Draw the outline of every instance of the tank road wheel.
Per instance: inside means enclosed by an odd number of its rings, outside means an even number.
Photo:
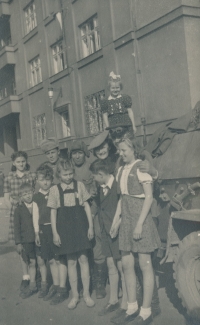
[[[179,247],[175,261],[173,266],[174,270],[175,285],[178,291],[178,294],[182,301],[183,306],[186,308],[189,315],[190,316],[195,319],[200,320],[200,232],[193,232],[187,236],[180,242]]]

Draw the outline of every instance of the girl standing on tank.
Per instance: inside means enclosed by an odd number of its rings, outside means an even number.
[[[64,284],[66,284],[67,272],[67,265],[68,267],[69,280],[72,292],[72,298],[68,306],[69,309],[75,309],[79,301],[79,298],[77,282],[77,265],[77,259],[80,265],[82,282],[83,284],[83,297],[85,302],[88,307],[93,307],[95,303],[90,296],[89,290],[90,280],[89,267],[87,255],[87,249],[91,248],[90,240],[94,237],[93,228],[93,222],[89,204],[87,201],[90,197],[83,183],[75,180],[74,177],[74,168],[71,162],[67,160],[60,160],[57,165],[57,175],[60,179],[60,183],[52,187],[50,190],[47,206],[51,208],[51,222],[53,234],[53,241],[55,245],[55,252],[60,262],[59,268],[60,278]],[[62,262],[67,258],[67,264]]]
[[[160,239],[154,222],[150,214],[150,210],[153,199],[152,190],[152,178],[149,174],[140,172],[139,167],[140,162],[139,155],[140,149],[136,139],[133,137],[125,137],[118,143],[119,152],[125,165],[118,169],[117,179],[121,196],[111,230],[111,236],[115,236],[118,230],[115,226],[115,222],[118,222],[121,214],[121,223],[119,231],[119,248],[122,254],[122,264],[124,273],[128,299],[128,308],[125,317],[119,321],[126,323],[132,321],[131,325],[147,325],[152,321],[151,308],[151,304],[154,286],[154,274],[151,259],[151,253],[160,246]],[[137,253],[139,258],[139,263],[143,276],[143,303],[140,312],[136,298],[136,277],[134,267],[134,254]]]
[[[117,126],[131,127],[133,132],[136,133],[136,129],[134,115],[132,108],[132,100],[129,95],[121,94],[121,91],[123,87],[121,80],[121,75],[116,75],[112,71],[109,76],[109,80],[108,83],[110,95],[109,95],[108,99],[102,99],[100,103],[101,109],[103,114],[103,118],[106,128],[109,129],[119,127]]]

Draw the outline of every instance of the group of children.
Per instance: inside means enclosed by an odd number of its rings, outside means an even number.
[[[101,248],[107,262],[110,291],[109,300],[105,307],[99,312],[100,316],[116,311],[111,321],[117,324],[125,324],[130,322],[134,325],[147,325],[152,321],[151,304],[154,287],[154,274],[150,254],[160,246],[160,242],[156,227],[151,215],[150,210],[153,198],[152,189],[153,178],[147,173],[141,172],[140,148],[134,135],[136,131],[133,114],[129,112],[132,104],[120,94],[121,86],[118,76],[111,75],[112,79],[110,84],[111,98],[102,104],[105,122],[108,129],[116,118],[116,114],[120,114],[120,121],[129,117],[134,133],[129,132],[119,139],[115,147],[109,137],[108,131],[104,131],[101,135],[94,138],[88,149],[92,150],[97,159],[90,165],[90,171],[96,184],[96,189],[91,196],[82,182],[77,181],[74,173],[75,167],[71,159],[56,159],[55,148],[47,146],[46,155],[49,163],[44,163],[37,168],[36,173],[30,172],[27,162],[27,154],[23,151],[15,153],[12,157],[12,171],[5,179],[4,189],[6,202],[11,205],[11,236],[14,228],[14,236],[22,266],[23,278],[20,289],[22,298],[27,298],[38,291],[36,280],[36,271],[38,265],[41,276],[41,285],[38,296],[54,305],[68,298],[69,294],[68,286],[71,288],[71,299],[68,305],[68,309],[75,309],[80,300],[80,293],[78,289],[79,269],[83,288],[83,299],[88,307],[93,307],[95,303],[90,294],[90,264],[88,260],[88,252],[92,247],[92,241],[95,236],[95,230],[93,226],[93,216],[91,212],[91,205],[95,202],[101,233]],[[136,293],[135,254],[138,255],[139,263],[143,276],[143,299],[142,306],[138,305]],[[50,289],[47,282],[48,264],[50,268],[53,283]],[[122,293],[121,306],[118,299],[119,279],[121,279]],[[117,165],[118,153],[122,161]],[[127,121],[122,121],[122,125],[126,125]],[[66,285],[68,277],[70,284]],[[38,190],[34,193],[35,185]]]

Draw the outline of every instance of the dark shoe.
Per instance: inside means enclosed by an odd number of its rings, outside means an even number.
[[[69,295],[69,292],[67,291],[63,292],[57,292],[56,294],[52,299],[50,303],[50,305],[56,305],[61,303],[65,300],[68,299]]]
[[[48,292],[48,285],[44,286],[41,286],[41,288],[38,295],[38,298],[45,298],[43,297],[47,296]]]
[[[131,325],[146,325],[150,324],[153,320],[153,319],[151,314],[146,320],[143,320],[143,319],[139,314],[134,320]]]
[[[30,280],[22,280],[20,287],[20,291],[22,292],[27,289],[28,285],[29,287]]]
[[[23,292],[21,292],[20,297],[23,299],[29,298],[29,297],[38,292],[38,290],[36,286],[34,289],[30,289],[30,288]]]
[[[126,313],[117,319],[116,319],[114,323],[117,324],[126,324],[133,321],[138,315],[139,313],[139,308],[136,312],[130,315],[129,315]]]
[[[45,296],[43,300],[45,301],[49,301],[50,300],[56,295],[58,287],[57,287],[53,285],[52,285],[49,290],[46,296]]]
[[[110,318],[110,322],[115,323],[115,319],[116,320],[119,318],[125,319],[124,318],[126,314],[126,310],[121,308],[119,308],[116,312],[114,316]]]
[[[118,302],[114,304],[112,304],[108,303],[98,314],[98,316],[102,316],[112,312],[118,309],[119,307],[119,302]]]

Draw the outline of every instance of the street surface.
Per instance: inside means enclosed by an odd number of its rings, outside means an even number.
[[[68,310],[67,306],[69,299],[61,304],[56,306],[51,306],[49,303],[37,298],[37,294],[27,299],[23,299],[19,297],[19,288],[21,281],[21,270],[18,255],[14,247],[10,246],[6,241],[7,240],[9,219],[8,214],[4,207],[0,198],[0,325],[87,325],[98,325],[113,324],[109,321],[112,314],[105,316],[97,316],[98,313],[107,302],[108,296],[101,300],[95,300],[94,294],[92,295],[97,305],[93,308],[88,308],[82,299],[75,310],[72,311]],[[153,325],[193,325],[186,318],[185,312],[181,305],[174,286],[171,265],[168,264],[159,270],[159,294],[161,307],[162,311],[161,315],[154,319]],[[106,287],[108,292],[109,286]]]

